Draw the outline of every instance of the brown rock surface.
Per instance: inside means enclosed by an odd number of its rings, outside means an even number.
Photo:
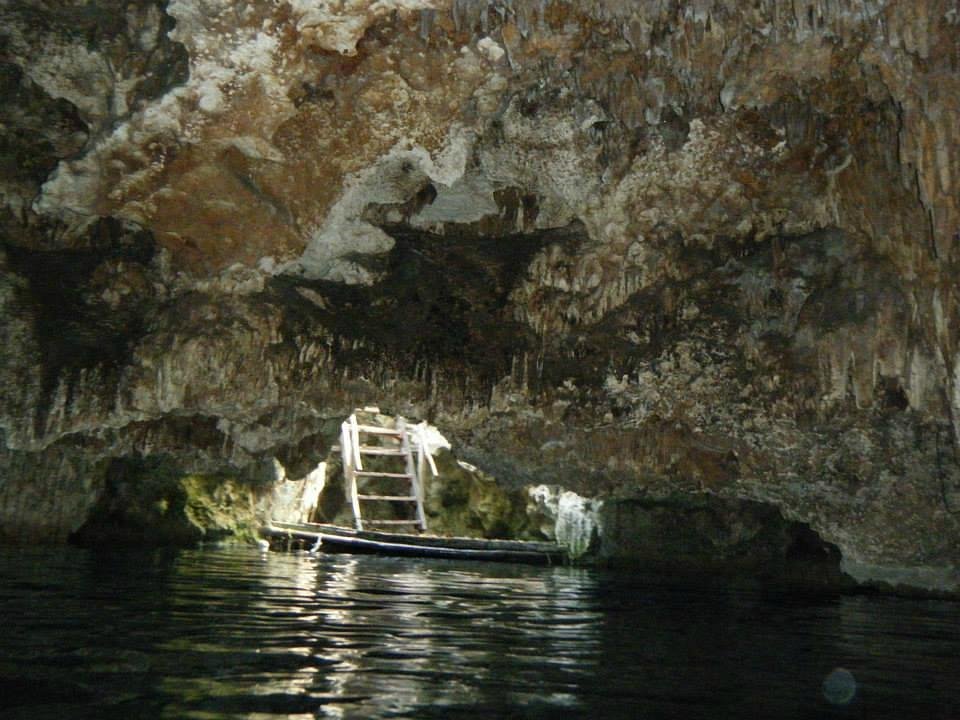
[[[960,235],[960,11],[954,0],[673,1],[455,0],[241,3],[202,0],[72,3],[14,0],[0,8],[0,339],[1,528],[4,538],[65,538],[83,524],[121,462],[161,456],[185,475],[253,477],[276,458],[297,478],[327,455],[341,417],[363,402],[437,423],[464,457],[508,484],[556,483],[587,497],[617,501],[691,494],[768,503],[838,546],[854,576],[956,588],[960,558],[960,306],[956,280]]]

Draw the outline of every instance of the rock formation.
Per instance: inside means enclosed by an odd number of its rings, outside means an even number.
[[[836,545],[853,577],[956,589],[960,559],[960,289],[960,8],[954,0],[383,0],[236,2],[232,0],[7,0],[0,8],[0,436],[0,535],[9,540],[64,540],[109,508],[122,514],[157,477],[192,478],[190,486],[269,488],[279,477],[306,477],[328,454],[341,418],[365,402],[436,424],[453,442],[457,453],[510,487],[557,486],[598,507],[597,536],[610,552],[655,502],[715,502],[727,519],[738,503],[759,503]]]

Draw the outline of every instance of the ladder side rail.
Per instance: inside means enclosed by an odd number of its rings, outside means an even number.
[[[353,452],[354,456],[354,465],[357,470],[363,470],[360,449],[359,427],[355,414],[351,414],[349,419]]]
[[[439,472],[437,468],[428,442],[427,425],[425,421],[417,425],[418,443],[422,455],[426,460],[432,473],[432,477],[439,477]],[[419,510],[423,515],[424,489],[424,483],[426,476],[426,471],[424,467],[421,472],[420,479],[421,496],[419,506]],[[424,527],[426,521],[424,516]]]
[[[353,458],[353,451],[351,445],[351,438],[349,425],[349,421],[344,421],[341,426],[341,441],[340,445],[342,465],[346,476],[348,468],[352,468]]]
[[[404,418],[398,416],[397,421],[397,429],[401,434],[401,446],[405,453],[406,471],[410,477],[411,487],[411,495],[416,498],[416,519],[414,523],[422,531],[426,531],[426,524],[423,509],[421,488],[418,477],[418,470],[414,461],[412,451],[410,440],[411,431],[408,427]]]
[[[401,433],[400,438],[400,446],[404,456],[406,474],[415,479],[414,469],[408,432],[405,419],[398,416],[396,423],[397,430]]]
[[[358,455],[358,442],[354,442],[357,437],[355,433],[355,415],[341,425],[341,452],[346,490],[350,500],[354,516],[354,522],[357,530],[363,530],[363,524],[360,507],[356,477],[356,470],[354,463]]]
[[[417,442],[417,460],[415,478],[414,494],[416,498],[416,506],[417,516],[423,530],[426,530],[426,522],[424,510],[424,479],[426,469],[424,459],[424,447],[422,442]]]

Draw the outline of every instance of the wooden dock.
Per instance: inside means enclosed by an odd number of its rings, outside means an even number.
[[[562,564],[566,559],[566,552],[556,543],[436,536],[359,530],[326,524],[273,522],[261,531],[273,549],[285,550],[298,549],[314,549],[326,552],[345,552],[389,555],[411,557],[439,558],[534,564]]]

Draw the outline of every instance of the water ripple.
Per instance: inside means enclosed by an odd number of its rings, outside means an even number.
[[[810,602],[743,588],[680,586],[644,577],[615,576],[585,570],[348,556],[216,551],[93,554],[76,550],[0,551],[0,604],[5,630],[0,636],[0,714],[5,718],[496,718],[742,718],[901,717],[952,718],[960,703],[960,629],[956,603],[842,596]],[[838,667],[856,677],[856,695],[845,704],[827,702],[821,687]]]

